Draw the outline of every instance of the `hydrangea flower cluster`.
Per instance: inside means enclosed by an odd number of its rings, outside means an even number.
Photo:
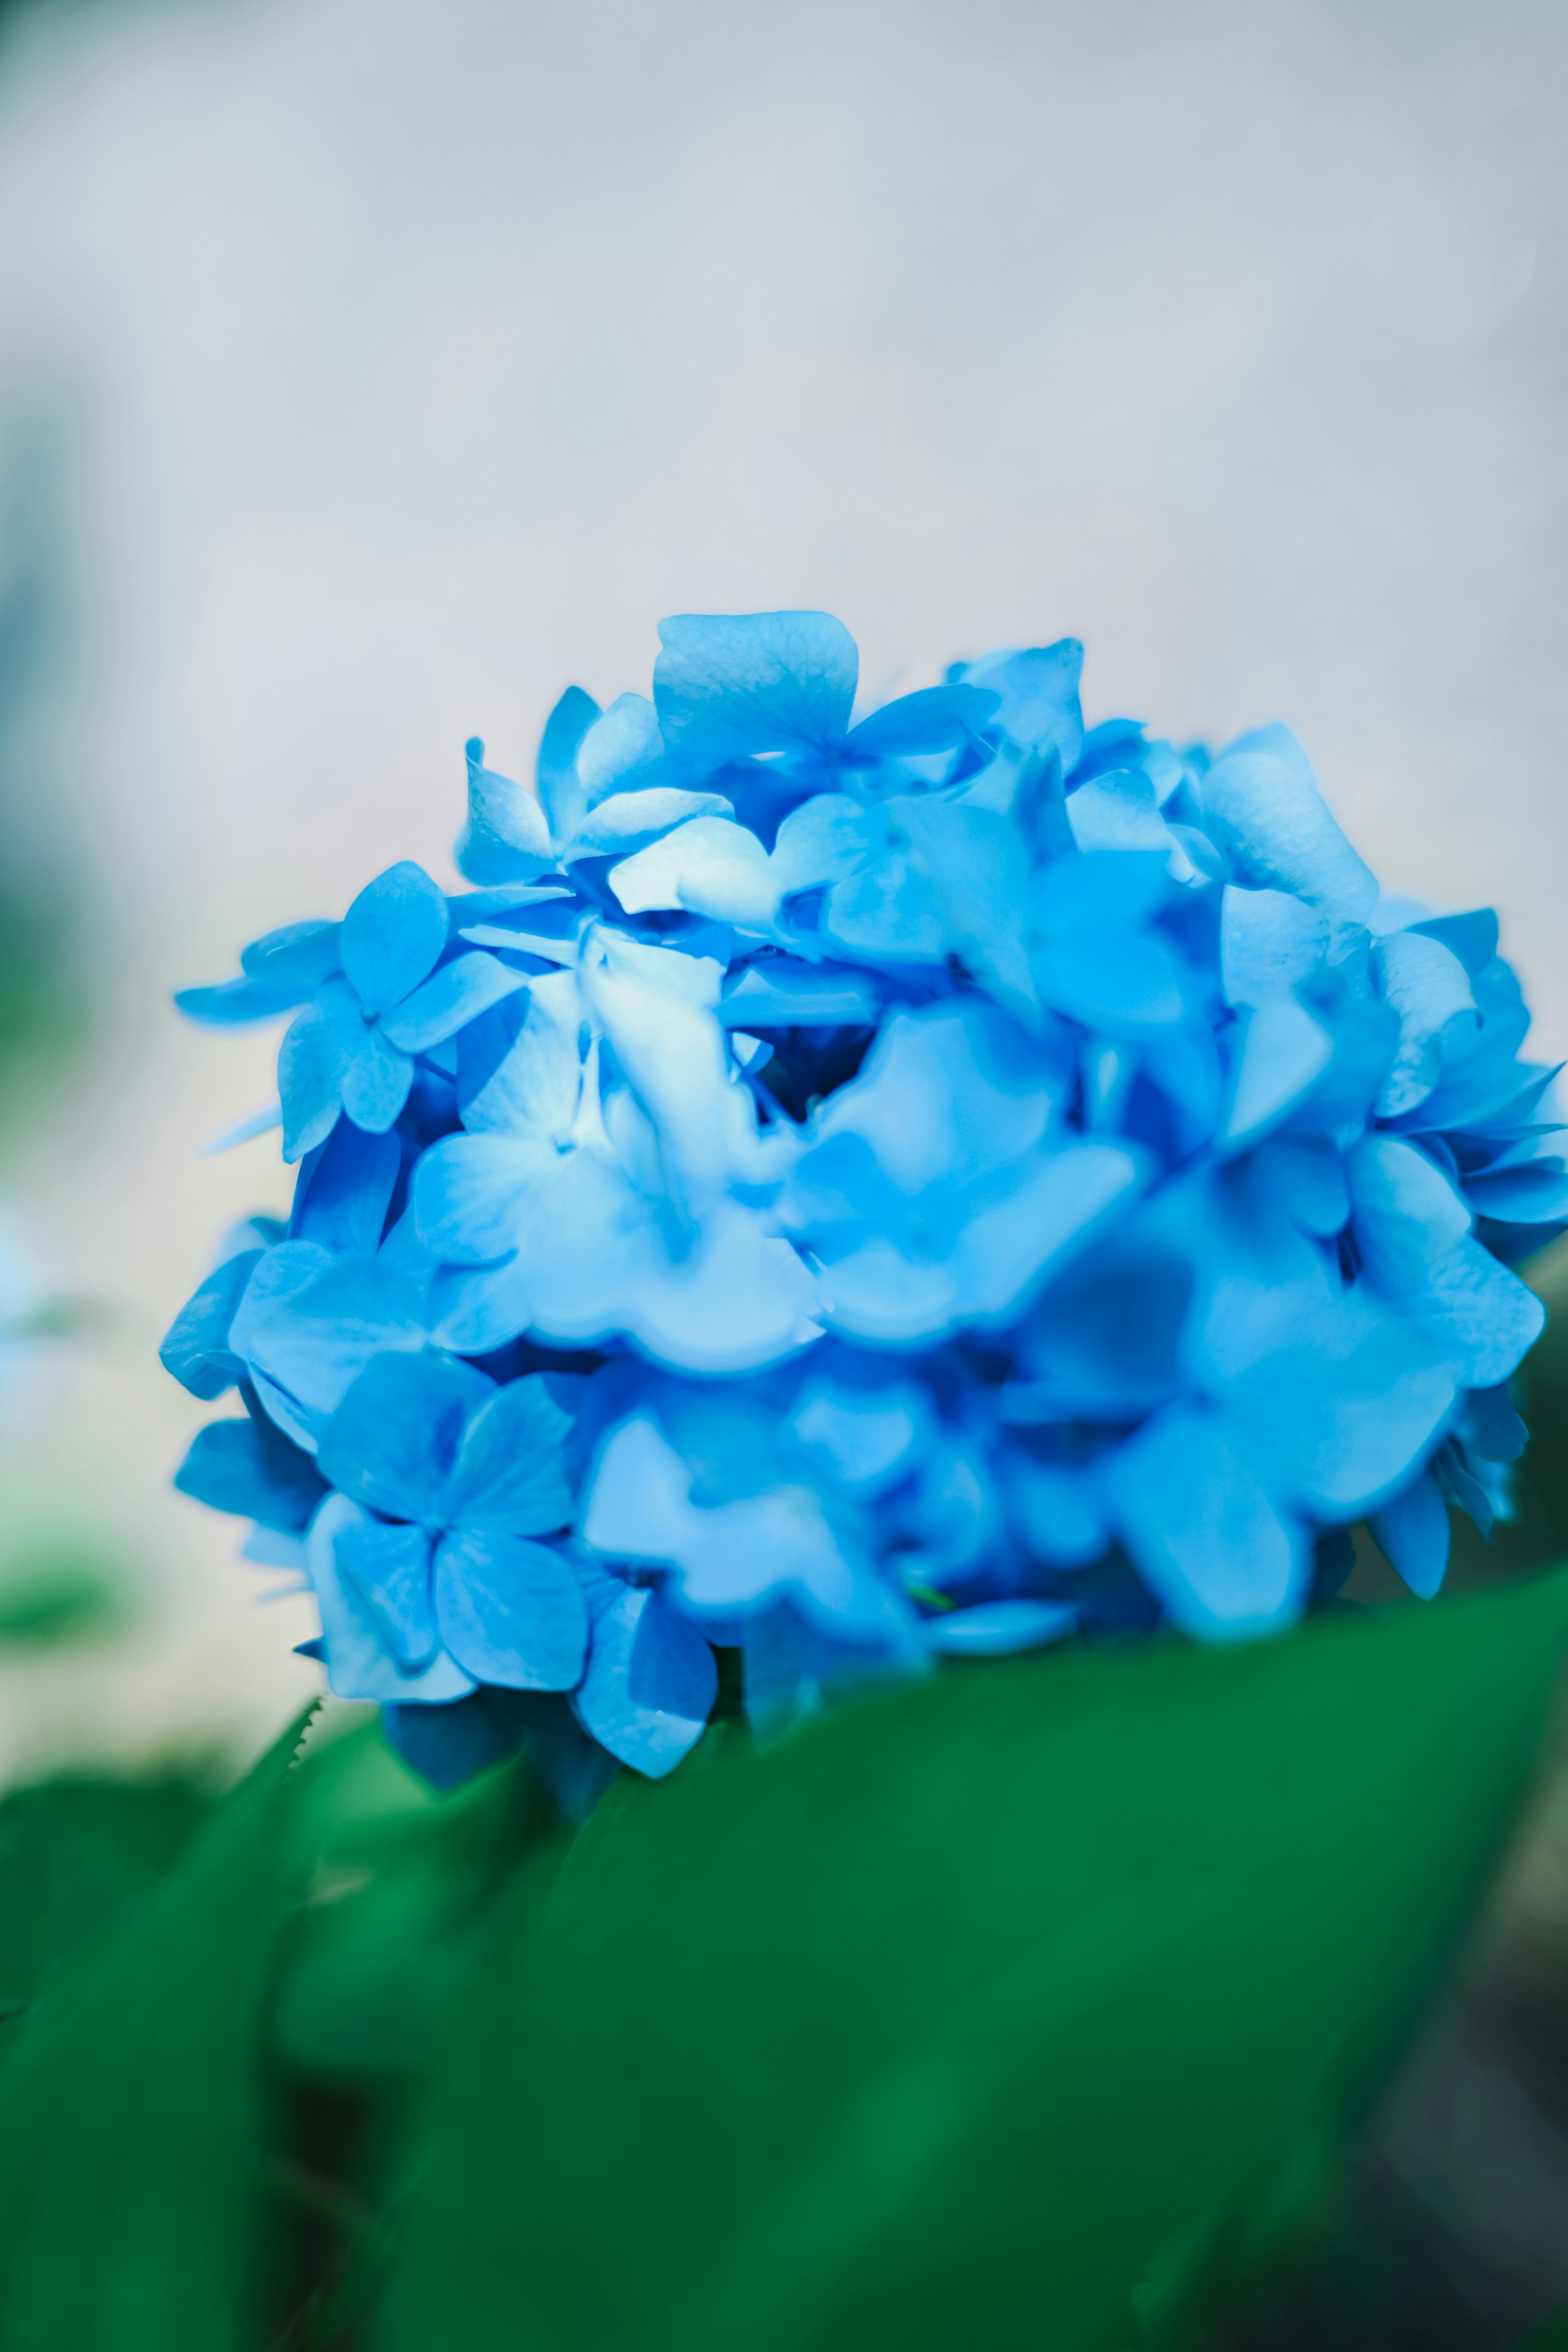
[[[584,1801],[616,1760],[661,1774],[698,1738],[716,1698],[716,1652],[738,1652],[752,1714],[785,1720],[844,1679],[1162,1621],[1208,1638],[1278,1628],[1339,1588],[1362,1516],[1413,1591],[1429,1596],[1444,1576],[1451,1502],[1489,1528],[1525,1433],[1505,1389],[1542,1315],[1511,1265],[1568,1224],[1546,1070],[1520,1060],[1529,1019],[1489,912],[1431,916],[1387,898],[1338,826],[1289,731],[1268,726],[1211,759],[1119,719],[1084,730],[1076,641],[975,660],[855,721],[857,647],[826,614],[669,619],[648,698],[565,693],[546,724],[532,792],[489,769],[473,741],[457,895],[406,862],[373,880],[341,920],[297,923],[247,948],[238,978],[178,1000],[208,1023],[291,1015],[278,1063],[284,1158],[299,1167],[290,1217],[240,1228],[168,1336],[163,1361],[199,1397],[237,1386],[247,1412],[200,1433],[177,1483],[257,1524],[250,1556],[299,1569],[315,1594],[331,1688],[385,1705],[391,1735],[432,1780],[449,1782],[527,1736]]]

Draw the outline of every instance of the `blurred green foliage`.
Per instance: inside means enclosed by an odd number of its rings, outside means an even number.
[[[170,1870],[206,1811],[205,1800],[185,1778],[169,1777],[143,1783],[66,1780],[15,1792],[0,1802],[0,1884],[6,1898],[0,1911],[0,2030],[8,2031],[91,1943],[112,1932],[136,1901]]]
[[[73,1043],[82,1031],[86,1007],[73,938],[73,899],[66,878],[69,846],[57,830],[69,773],[68,747],[45,736],[44,713],[62,648],[66,531],[58,510],[65,482],[61,420],[13,402],[0,440],[0,1102],[23,1079]],[[6,29],[7,10],[0,0],[0,35]]]
[[[0,1570],[0,1643],[41,1648],[88,1633],[100,1634],[116,1626],[125,1607],[122,1586],[100,1559],[72,1544],[61,1543],[26,1553]]]
[[[1274,1643],[1215,1653],[1171,1642],[963,1669],[846,1706],[764,1752],[725,1724],[668,1783],[624,1779],[575,1838],[522,1760],[438,1801],[410,1779],[372,1722],[277,1749],[221,1804],[178,1780],[23,1790],[0,1809],[0,1977],[12,2014],[0,2066],[0,2344],[18,2352],[478,2352],[831,2348],[1184,2346],[1224,2341],[1227,2312],[1307,2225],[1342,2149],[1404,2046],[1506,1833],[1568,1623],[1568,1578],[1558,1574],[1428,1609],[1342,1612]]]

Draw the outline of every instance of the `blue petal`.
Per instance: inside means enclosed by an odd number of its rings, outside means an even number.
[[[584,1010],[574,973],[544,974],[530,983],[526,1002],[519,998],[466,1036],[459,1058],[458,1097],[464,1126],[472,1132],[531,1133],[564,1145],[576,1118],[581,1092]]]
[[[507,883],[448,896],[449,924],[462,937],[465,923],[479,923],[500,919],[514,911],[575,898],[574,886],[563,878],[552,878],[537,883]]]
[[[359,1507],[339,1494],[327,1498],[312,1523],[306,1548],[307,1568],[321,1612],[330,1686],[340,1697],[393,1704],[407,1701],[440,1703],[460,1698],[475,1688],[473,1680],[446,1654],[438,1651],[429,1665],[413,1674],[401,1671],[386,1645],[382,1623],[357,1583],[340,1570],[335,1549],[339,1538],[374,1525]]]
[[[999,709],[1001,696],[969,685],[952,684],[911,693],[884,706],[850,730],[844,746],[845,764],[868,763],[883,758],[919,755],[962,748],[984,728]]]
[[[920,1630],[925,1648],[940,1654],[961,1656],[993,1656],[1011,1654],[1043,1645],[1073,1633],[1079,1622],[1079,1611],[1069,1605],[1026,1597],[980,1603],[925,1621]]]
[[[837,747],[847,729],[858,678],[858,658],[853,640],[841,624],[826,613],[792,611],[741,615],[677,615],[659,623],[662,652],[654,667],[655,703],[665,744],[688,770],[708,770],[749,755]]]
[[[834,884],[824,904],[821,931],[839,950],[866,960],[944,964],[955,957],[980,984],[1031,1026],[1037,998],[1024,940],[1030,866],[1025,844],[1010,822],[983,808],[900,796],[883,803],[879,814],[886,835],[883,853],[862,871]]]
[[[567,853],[571,861],[604,856],[626,856],[657,841],[675,828],[699,817],[729,817],[732,813],[731,802],[722,795],[667,787],[619,792],[600,803],[585,818]]]
[[[374,1253],[381,1240],[385,1218],[401,1168],[401,1150],[395,1134],[369,1134],[349,1120],[340,1120],[325,1142],[300,1164],[289,1227],[289,1238],[313,1242],[334,1255]]]
[[[290,1301],[333,1265],[332,1254],[315,1240],[288,1238],[264,1252],[237,1306],[228,1339],[231,1346],[243,1357],[250,1353],[252,1328],[258,1318],[266,1316],[274,1307]]]
[[[273,1017],[310,998],[340,967],[339,937],[341,926],[323,921],[308,921],[288,926],[252,943],[241,953],[242,978],[211,987],[189,989],[176,992],[175,1004],[187,1017],[221,1026]]]
[[[324,1141],[337,1121],[342,1104],[343,1081],[362,1046],[365,1032],[358,1000],[345,980],[327,982],[311,1004],[299,1014],[283,1039],[279,1058],[279,1083],[284,1119],[284,1160],[292,1163]]]
[[[1233,1424],[1247,1430],[1251,1458],[1275,1496],[1321,1521],[1347,1520],[1381,1503],[1430,1449],[1453,1408],[1456,1382],[1452,1353],[1440,1339],[1380,1302],[1363,1284],[1336,1296],[1323,1280],[1312,1290],[1287,1285],[1275,1303],[1276,1344],[1255,1353],[1243,1343],[1225,1373],[1210,1375],[1213,1392],[1223,1398]]]
[[[305,1530],[325,1488],[310,1459],[264,1419],[246,1418],[213,1423],[198,1433],[173,1482],[178,1490],[216,1509],[255,1519],[261,1526],[292,1535]]]
[[[863,866],[880,832],[875,814],[843,793],[818,793],[790,812],[779,824],[770,859],[770,872],[781,898],[847,877]]]
[[[430,1286],[431,1337],[435,1344],[462,1355],[485,1358],[527,1333],[534,1319],[531,1297],[515,1259],[497,1265],[476,1267],[444,1265]]]
[[[651,1778],[664,1777],[680,1762],[705,1729],[717,1693],[717,1669],[711,1648],[697,1626],[652,1589],[630,1587],[610,1578],[596,1578],[591,1590],[594,1618],[588,1668],[572,1703],[588,1731],[623,1762]]]
[[[1085,731],[1082,750],[1075,772],[1085,778],[1119,768],[1141,764],[1145,753],[1165,748],[1147,743],[1145,723],[1124,717],[1104,720]]]
[[[914,1012],[895,1012],[887,1021],[858,1077],[831,1096],[816,1121],[816,1135],[823,1146],[847,1135],[864,1138],[892,1186],[913,1201],[946,1178],[966,1183],[1017,1164],[1042,1144],[1070,1097],[1075,1074],[1063,1033],[1031,1042],[984,999],[969,997]],[[811,1179],[816,1156],[810,1152],[801,1164],[796,1183]]]
[[[897,1564],[900,1578],[912,1587],[919,1582],[946,1593],[953,1583],[967,1584],[993,1559],[1003,1530],[1000,1499],[991,1473],[988,1450],[978,1438],[943,1433],[924,1452],[911,1487],[886,1507],[886,1523],[900,1543]]]
[[[879,1010],[879,998],[868,976],[841,966],[816,967],[788,956],[775,955],[731,973],[718,1013],[722,1023],[752,1030],[799,1025],[861,1025],[875,1023]]]
[[[241,953],[241,970],[252,980],[297,988],[297,1002],[342,970],[341,925],[324,919],[311,919],[283,926],[252,941]]]
[[[1066,806],[1061,756],[1054,750],[1047,755],[1033,752],[1009,757],[1009,747],[1004,745],[988,776],[1004,795],[1000,803],[1019,828],[1037,861],[1045,862],[1067,857],[1076,846]],[[984,776],[973,788],[977,798],[987,790]],[[1162,873],[1168,865],[1168,855],[1160,860]],[[1011,770],[1010,782],[1002,781]]]
[[[1229,1151],[1241,1151],[1258,1141],[1296,1108],[1327,1070],[1333,1055],[1333,1040],[1322,1025],[1290,998],[1270,998],[1240,1019],[1226,1102],[1216,1139]]]
[[[440,1647],[431,1591],[431,1537],[419,1527],[362,1518],[341,1528],[333,1543],[337,1568],[369,1613],[384,1647],[401,1675],[416,1674],[435,1661]]]
[[[495,1383],[472,1367],[430,1353],[388,1352],[374,1358],[352,1385],[322,1433],[318,1456],[321,1470],[338,1489],[363,1504],[391,1516],[438,1525],[447,1524],[447,1486],[468,1420],[496,1393]]]
[[[1230,1004],[1257,1006],[1269,998],[1296,994],[1323,964],[1330,944],[1330,926],[1322,914],[1290,894],[1269,889],[1247,889],[1228,884],[1223,890],[1220,931],[1221,972],[1225,996]]]
[[[312,993],[312,987],[293,982],[239,978],[214,985],[187,988],[176,992],[174,1000],[178,1010],[186,1017],[204,1024],[221,1026],[236,1025],[274,1017],[294,1007]]]
[[[1464,1435],[1470,1448],[1487,1459],[1506,1464],[1519,1460],[1530,1437],[1527,1426],[1513,1406],[1504,1384],[1471,1392],[1465,1401]]]
[[[1425,1296],[1410,1302],[1422,1321],[1449,1349],[1460,1384],[1470,1389],[1495,1387],[1512,1374],[1544,1327],[1545,1310],[1539,1297],[1476,1241],[1468,1237],[1457,1243],[1429,1266]]]
[[[573,1498],[564,1466],[564,1453],[576,1423],[568,1404],[580,1382],[558,1375],[535,1373],[509,1383],[487,1402],[468,1423],[449,1482],[447,1508],[452,1525],[526,1536],[546,1535],[564,1527],[573,1516]]]
[[[414,1174],[413,1199],[416,1228],[422,1241],[442,1259],[463,1264],[482,1264],[506,1256],[525,1239],[530,1203],[542,1186],[558,1173],[562,1156],[550,1139],[524,1132],[454,1136],[439,1141],[424,1155]]]
[[[407,1100],[414,1076],[412,1059],[392,1044],[383,1029],[362,1024],[360,1046],[343,1068],[341,1080],[342,1105],[350,1118],[368,1133],[384,1133],[394,1126]]]
[[[586,1820],[620,1768],[582,1728],[565,1698],[558,1694],[481,1686],[466,1696],[444,1704],[386,1704],[382,1717],[387,1738],[404,1761],[436,1790],[447,1791],[522,1748],[564,1814],[575,1822]]]
[[[546,816],[552,842],[562,845],[572,838],[586,812],[589,799],[578,772],[578,753],[587,731],[600,716],[599,705],[580,688],[569,687],[555,704],[547,720],[536,759],[535,781],[538,800]]]
[[[960,1223],[943,1257],[930,1261],[909,1255],[884,1234],[877,1233],[842,1255],[819,1239],[821,1313],[833,1328],[877,1346],[909,1347],[937,1339],[965,1322],[986,1326],[1013,1321],[1025,1311],[1040,1283],[1130,1204],[1145,1177],[1141,1155],[1120,1146],[1085,1143],[1033,1161],[1004,1197],[973,1212]]]
[[[1496,1220],[1530,1224],[1557,1223],[1568,1217],[1568,1174],[1560,1160],[1495,1171],[1486,1171],[1463,1179],[1463,1195],[1478,1215]]]
[[[1263,1191],[1300,1232],[1324,1239],[1342,1231],[1350,1215],[1349,1193],[1342,1159],[1331,1144],[1315,1139],[1276,1136],[1262,1144],[1251,1163]]]
[[[245,1370],[242,1360],[229,1346],[230,1328],[240,1301],[264,1253],[256,1249],[239,1253],[216,1268],[179,1312],[162,1345],[159,1356],[165,1369],[194,1395],[209,1402],[233,1385]]]
[[[864,867],[884,832],[879,823],[857,803],[842,794],[818,793],[790,813],[779,825],[773,852],[762,854],[754,835],[696,837],[684,846],[675,887],[675,903],[744,929],[765,934],[777,927],[785,898],[848,877]]]
[[[1499,944],[1499,920],[1493,909],[1481,908],[1445,917],[1427,918],[1409,925],[1409,930],[1438,940],[1455,955],[1472,980],[1480,975],[1497,955]]]
[[[762,922],[770,922],[778,893],[772,887],[768,852],[752,832],[724,817],[699,816],[612,867],[609,885],[627,914],[682,906],[681,881],[688,868],[716,866],[733,869],[742,886],[751,877],[760,878],[763,898]],[[731,919],[726,900],[713,898],[722,919]],[[750,900],[739,909],[749,913]]]
[[[1351,845],[1319,793],[1304,754],[1288,730],[1276,727],[1239,739],[1201,780],[1203,823],[1214,842],[1232,859],[1237,879],[1249,886],[1287,891],[1339,921],[1364,923],[1378,896],[1376,880]]]
[[[1021,1456],[1011,1464],[1006,1481],[1006,1498],[1011,1520],[1030,1556],[1049,1566],[1068,1569],[1083,1567],[1100,1558],[1111,1540],[1103,1497],[1094,1475],[1063,1464],[1039,1463]]]
[[[475,737],[466,746],[468,768],[468,821],[457,843],[455,856],[459,871],[469,880],[479,885],[532,881],[554,869],[557,862],[547,820],[537,800],[511,780],[484,767],[484,741]],[[407,986],[416,985],[435,961],[435,956]]]
[[[818,1334],[808,1321],[817,1297],[814,1277],[795,1253],[753,1213],[733,1202],[717,1204],[706,1213],[689,1246],[673,1253],[658,1213],[619,1172],[586,1152],[557,1164],[556,1173],[530,1196],[528,1216],[511,1276],[525,1291],[537,1336],[564,1346],[596,1346],[615,1333],[626,1333],[655,1361],[710,1376],[750,1370],[784,1358]]]
[[[890,1599],[866,1565],[847,1549],[808,1490],[798,1488],[748,1496],[707,1509],[690,1502],[692,1475],[647,1413],[637,1413],[615,1430],[595,1465],[584,1522],[584,1540],[608,1559],[666,1565],[679,1571],[683,1603],[696,1612],[751,1613],[782,1594],[792,1594],[814,1619],[841,1627],[848,1639],[875,1631],[886,1621]]]
[[[1041,934],[1058,934],[1077,940],[1142,929],[1173,893],[1164,856],[1154,853],[1097,851],[1062,856],[1036,874],[1030,886],[1029,908],[1032,923]]]
[[[1209,1029],[1190,1022],[1179,1027],[1150,1030],[1137,1041],[1137,1065],[1149,1084],[1160,1091],[1188,1124],[1187,1139],[1181,1150],[1193,1149],[1212,1136],[1224,1094],[1224,1077],[1218,1051]]]
[[[374,1260],[350,1259],[333,1263],[310,1244],[290,1243],[270,1253],[254,1276],[234,1326],[230,1341],[247,1360],[276,1419],[279,1408],[265,1386],[269,1383],[293,1402],[284,1424],[297,1440],[314,1448],[323,1425],[371,1358],[391,1349],[420,1350],[428,1338],[427,1312],[416,1284],[382,1253]]]
[[[1369,1519],[1372,1531],[1382,1550],[1412,1591],[1424,1600],[1432,1598],[1442,1584],[1447,1562],[1450,1535],[1447,1507],[1439,1485],[1429,1470]]]
[[[818,1278],[820,1317],[833,1330],[876,1347],[913,1348],[944,1338],[960,1321],[962,1311],[954,1281],[947,1264],[913,1262],[885,1235],[875,1233],[854,1247],[837,1254],[820,1243],[816,1253],[823,1262]]]
[[[1159,811],[1153,786],[1141,772],[1112,771],[1082,783],[1066,801],[1067,816],[1073,837],[1080,851],[1150,852],[1168,856],[1173,842]]]
[[[722,1031],[710,1013],[696,1004],[663,997],[602,971],[588,976],[588,993],[621,1071],[657,1132],[660,1175],[676,1208],[697,1213],[733,1181],[765,1182],[773,1162],[758,1131],[750,1091],[732,1084]]]
[[[613,977],[631,979],[691,1006],[712,1012],[717,1006],[731,942],[724,931],[713,926],[645,940],[603,923],[596,932],[589,965],[595,971],[601,961]]]
[[[1179,962],[1171,948],[1156,936],[1123,934],[1100,937],[1077,936],[1044,942],[1033,951],[1033,968],[1042,1001],[1088,1027],[1114,1037],[1136,1038],[1180,1024],[1186,1011]]]
[[[1472,1455],[1461,1441],[1450,1435],[1433,1456],[1432,1470],[1448,1503],[1465,1510],[1484,1538],[1491,1536],[1497,1515],[1496,1503],[1501,1479],[1489,1480],[1479,1474],[1489,1469],[1495,1474],[1499,1468]]]
[[[1151,1163],[1135,1147],[1089,1141],[1067,1147],[1035,1162],[1015,1190],[1004,1199],[974,1210],[967,1221],[951,1259],[961,1316],[984,1325],[1014,1319],[1026,1307],[1047,1272],[1065,1262],[1129,1208],[1149,1176]]]
[[[458,1787],[477,1774],[515,1754],[523,1740],[523,1724],[482,1687],[464,1697],[443,1704],[389,1703],[383,1709],[382,1722],[386,1739],[404,1762],[432,1789],[442,1794]]]
[[[1394,1296],[1415,1295],[1426,1286],[1434,1262],[1469,1232],[1471,1213],[1447,1177],[1421,1148],[1394,1136],[1373,1134],[1362,1138],[1344,1160],[1358,1247],[1368,1276]]]
[[[619,696],[586,730],[577,751],[577,772],[590,812],[611,796],[659,789],[669,784],[665,744],[655,709],[646,697],[629,693]]]
[[[1194,1288],[1193,1266],[1185,1255],[1140,1238],[1136,1223],[1057,1276],[1016,1340],[1017,1363],[1030,1376],[1033,1402],[1062,1420],[1113,1423],[1136,1421],[1187,1385],[1181,1345]]]
[[[408,1053],[419,1053],[448,1037],[483,1012],[525,985],[525,975],[502,965],[491,954],[474,952],[458,955],[408,997],[382,1023],[383,1033],[392,1044]]]
[[[367,1013],[386,1013],[418,986],[434,968],[447,940],[448,913],[446,897],[420,866],[405,860],[384,872],[354,898],[342,925],[342,944],[343,970]]]
[[[202,1157],[216,1156],[282,1125],[281,1102],[274,1102],[243,1116],[204,1141],[200,1148]]]
[[[996,693],[1002,698],[994,723],[1016,743],[1058,755],[1063,772],[1070,774],[1079,761],[1084,740],[1079,689],[1083,660],[1082,643],[1069,637],[1047,647],[992,656],[963,667],[963,681]]]
[[[1440,1074],[1446,1045],[1479,1029],[1479,1015],[1464,965],[1439,940],[1414,931],[1400,931],[1378,940],[1373,955],[1384,995],[1400,1017],[1400,1043],[1376,1106],[1381,1117],[1394,1118],[1410,1111],[1430,1094]]]
[[[467,944],[508,951],[569,967],[575,963],[583,933],[598,910],[588,904],[569,895],[553,904],[535,903],[500,912],[498,920],[466,923],[460,935]]]
[[[1244,1452],[1220,1418],[1187,1405],[1164,1409],[1119,1451],[1109,1471],[1109,1492],[1123,1539],[1145,1581],[1178,1626],[1206,1638],[1232,1638],[1266,1632],[1296,1617],[1305,1601],[1310,1560],[1301,1527],[1276,1507]]]
[[[931,1434],[933,1418],[928,1394],[918,1383],[865,1358],[847,1354],[838,1360],[839,1379],[829,1370],[807,1380],[786,1426],[808,1458],[828,1466],[835,1480],[848,1492],[874,1496],[904,1476]]]
[[[435,1582],[437,1614],[445,1645],[460,1664],[486,1683],[521,1689],[563,1690],[574,1687],[582,1674],[588,1638],[588,1613],[579,1580],[558,1553],[519,1536],[468,1529],[444,1538],[437,1551]]]

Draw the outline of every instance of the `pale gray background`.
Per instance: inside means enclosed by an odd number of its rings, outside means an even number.
[[[151,1613],[127,1642],[0,1687],[0,1769],[90,1743],[132,1748],[174,1719],[250,1744],[315,1677],[287,1652],[310,1625],[299,1603],[258,1615],[231,1531],[165,1491],[197,1410],[154,1367],[151,1350],[229,1213],[287,1201],[273,1139],[205,1162],[197,1140],[266,1096],[271,1037],[216,1041],[174,1021],[169,988],[226,972],[242,939],[298,913],[333,913],[373,871],[412,854],[446,877],[469,730],[518,770],[561,686],[645,689],[662,612],[826,604],[859,637],[868,688],[923,683],[954,653],[1081,633],[1091,717],[1127,708],[1178,735],[1291,719],[1354,838],[1387,880],[1446,904],[1494,901],[1539,1009],[1539,1050],[1568,1046],[1560,691],[1565,598],[1568,10],[1527,0],[903,5],[483,5],[481,0],[349,0],[226,8],[59,7],[12,19],[0,42],[0,462],[41,501],[56,565],[56,646],[28,716],[32,800],[69,849],[102,1017],[90,1050],[5,1140],[0,1178],[45,1236],[62,1282],[118,1303],[114,1334],[74,1356],[4,1467],[0,1553],[52,1512],[121,1545]]]

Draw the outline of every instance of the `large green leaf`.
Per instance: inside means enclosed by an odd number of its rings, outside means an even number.
[[[410,2179],[418,2173],[424,2096],[438,2042],[469,1980],[525,1904],[537,1902],[552,1876],[565,1838],[548,1790],[523,1758],[513,1758],[447,1796],[435,1797],[395,1756],[374,1721],[314,1748],[297,1778],[289,1833],[311,1858],[310,1893],[282,1937],[268,2015],[273,2157],[258,2322],[268,2352],[323,2352],[358,2344],[393,2252]]]
[[[0,2343],[10,2352],[224,2352],[246,2344],[259,2150],[258,2011],[277,1921],[285,1895],[280,1803],[302,1724],[289,1731],[196,1834],[178,1863],[117,1933],[36,2009],[0,2076]]]
[[[1560,1575],[1468,1601],[1322,1621],[1273,1643],[1208,1653],[1172,1643],[984,1666],[856,1703],[761,1756],[699,1757],[665,1785],[622,1783],[577,1846],[550,1902],[468,2010],[438,2109],[433,2160],[411,2229],[397,2340],[413,2352],[854,2352],[1115,2347],[1132,2336],[1131,2297],[1166,2305],[1238,2195],[1288,2178],[1294,2150],[1349,2118],[1389,2062],[1468,1913],[1510,1816],[1568,1625],[1568,1580]]]
[[[68,1778],[14,1791],[0,1802],[0,2048],[8,2047],[36,1998],[93,1943],[115,1930],[132,1906],[172,1867],[208,1809],[203,1796],[187,1780],[174,1777],[142,1782],[118,1783]]]
[[[317,1853],[312,1902],[300,1913],[288,1941],[272,2011],[274,2053],[288,2072],[318,2081],[375,2084],[426,2075],[447,2011],[538,1872],[548,1872],[559,1845],[556,1814],[543,1785],[522,1757],[513,1758],[446,1797],[435,1797],[398,1761],[374,1722],[350,1733],[311,1759],[301,1774],[301,1799]]]

